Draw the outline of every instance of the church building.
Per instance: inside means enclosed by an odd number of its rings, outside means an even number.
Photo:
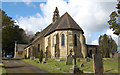
[[[53,22],[40,32],[36,38],[28,45],[23,49],[25,49],[25,53],[27,56],[28,57],[38,57],[40,53],[40,50],[43,50],[44,57],[46,57],[55,58],[56,56],[59,57],[63,58],[70,54],[70,50],[72,50],[72,54],[74,55],[74,54],[78,57],[82,57],[87,58],[85,57],[91,56],[91,51],[93,55],[93,53],[95,53],[98,48],[98,46],[94,45],[87,45],[85,41],[86,40],[84,35],[84,31],[82,29],[74,20],[67,12],[60,17],[59,14],[59,13],[57,6],[54,12],[53,18]],[[47,55],[44,54],[47,53]]]

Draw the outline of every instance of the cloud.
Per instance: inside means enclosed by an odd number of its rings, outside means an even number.
[[[43,14],[42,16],[40,13],[36,13],[34,16],[26,17],[22,17],[18,19],[18,22],[21,27],[27,29],[29,29],[35,32],[38,31],[39,31],[44,28],[52,22],[52,18],[53,14],[54,11],[56,6],[57,6],[59,10],[60,16],[64,14],[66,12],[68,12],[73,18],[80,26],[84,31],[86,33],[84,34],[87,40],[88,45],[89,43],[94,44],[98,44],[96,40],[98,39],[93,39],[92,34],[92,33],[97,32],[101,32],[106,31],[109,27],[107,26],[109,26],[107,22],[109,19],[109,13],[110,15],[111,11],[113,11],[115,7],[115,3],[107,2],[96,2],[93,0],[89,1],[91,0],[75,0],[77,1],[72,0],[68,0],[68,4],[65,0],[49,0],[45,3],[47,4],[41,3],[40,4],[40,8]],[[30,5],[32,3],[26,3],[26,5]],[[112,7],[109,7],[110,6]]]
[[[35,8],[36,8],[35,4],[32,3],[32,0],[22,0],[27,6],[31,6]]]
[[[92,40],[92,45],[98,45],[98,40],[94,40],[93,42]]]
[[[91,34],[89,33],[85,33],[84,36],[85,34],[86,42],[87,44],[91,44],[93,39]]]

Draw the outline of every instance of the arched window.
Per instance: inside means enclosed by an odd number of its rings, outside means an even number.
[[[38,44],[38,52],[40,52],[40,44]]]
[[[54,47],[54,35],[52,39],[53,45]]]
[[[62,34],[61,39],[61,45],[64,46],[65,44],[65,36],[66,35]]]
[[[74,38],[74,46],[77,46],[77,35],[75,33]]]

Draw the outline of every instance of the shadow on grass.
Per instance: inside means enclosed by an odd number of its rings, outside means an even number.
[[[13,68],[20,68],[25,66],[5,66],[6,69]]]
[[[111,69],[109,70],[104,71],[107,72],[114,70],[115,69]]]
[[[25,58],[2,58],[2,60],[23,60]]]

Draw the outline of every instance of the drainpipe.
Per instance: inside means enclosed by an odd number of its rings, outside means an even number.
[[[117,52],[120,53],[120,33],[118,36],[118,45]]]
[[[69,36],[68,38],[68,30],[67,33],[67,56],[68,54],[68,44],[69,46],[68,40]]]

